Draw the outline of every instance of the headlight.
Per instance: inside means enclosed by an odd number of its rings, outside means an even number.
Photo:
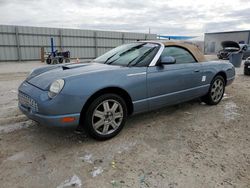
[[[52,98],[59,94],[62,89],[63,88],[65,83],[63,79],[59,79],[59,80],[54,81],[50,86],[48,94],[49,97]]]

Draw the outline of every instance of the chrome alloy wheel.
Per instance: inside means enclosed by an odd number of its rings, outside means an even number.
[[[217,102],[221,99],[224,92],[224,84],[222,80],[220,79],[216,79],[218,80],[215,80],[212,86],[211,91],[211,96],[212,100],[216,103]]]
[[[92,123],[94,130],[98,133],[102,135],[107,135],[112,133],[118,129],[122,122],[124,116],[123,115],[123,109],[121,104],[117,101],[112,99],[107,99],[109,100],[106,100],[101,103],[96,107],[92,116]]]

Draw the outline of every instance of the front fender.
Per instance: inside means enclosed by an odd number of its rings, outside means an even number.
[[[129,95],[132,101],[136,101],[147,98],[147,90],[146,81],[147,67],[135,67],[131,68],[129,67],[125,67],[120,70],[95,73],[81,75],[74,77],[67,78],[65,81],[65,85],[61,93],[63,95],[73,96],[77,96],[83,99],[83,103],[81,105],[83,108],[84,103],[93,95],[97,92],[103,89],[112,87],[124,89]],[[144,106],[139,107],[144,109]],[[137,108],[135,105],[135,112]]]

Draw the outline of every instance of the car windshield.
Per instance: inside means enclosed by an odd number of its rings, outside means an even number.
[[[153,58],[156,53],[158,50],[159,45],[158,44],[150,43],[142,43],[136,42],[138,43],[134,43],[126,44],[122,45],[109,51],[103,55],[93,60],[95,62],[101,63],[108,64],[123,66],[147,66]]]

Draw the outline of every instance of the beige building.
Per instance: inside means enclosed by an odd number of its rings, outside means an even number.
[[[250,30],[246,30],[244,31],[235,31],[225,32],[209,33],[205,33],[204,44],[204,53],[207,54],[216,54],[221,48],[222,50],[221,43],[223,41],[234,41],[240,43],[250,44]]]

